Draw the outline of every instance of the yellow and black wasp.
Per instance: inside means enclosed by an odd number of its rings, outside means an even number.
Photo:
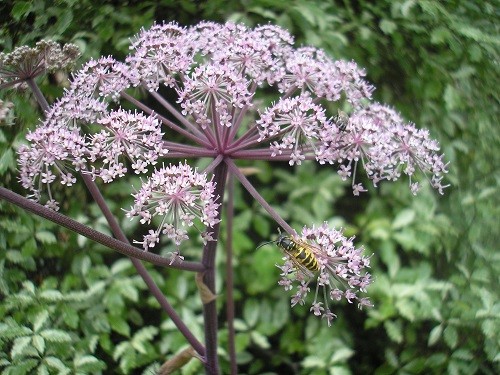
[[[338,110],[338,114],[333,118],[334,123],[336,124],[339,130],[343,132],[344,131],[346,130],[349,123],[349,117],[344,111]]]
[[[315,254],[315,248],[311,245],[297,238],[284,234],[280,234],[276,240],[267,242],[258,246],[260,247],[270,243],[275,243],[288,257],[297,269],[301,271],[305,276],[312,277],[316,272],[320,270],[320,265]]]

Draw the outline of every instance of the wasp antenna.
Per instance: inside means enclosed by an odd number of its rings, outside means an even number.
[[[270,241],[263,243],[256,248],[257,249],[258,249],[263,246],[271,243],[274,243],[278,240],[273,240],[275,241]]]

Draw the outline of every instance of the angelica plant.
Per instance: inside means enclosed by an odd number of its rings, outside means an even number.
[[[365,71],[352,61],[334,60],[323,51],[312,47],[294,47],[294,39],[285,29],[270,25],[249,28],[241,24],[202,22],[189,28],[174,23],[157,24],[133,38],[130,55],[122,62],[106,57],[90,61],[74,74],[64,95],[49,107],[33,81],[40,69],[25,69],[31,62],[38,67],[41,60],[19,49],[17,60],[8,55],[0,56],[1,85],[6,86],[26,81],[33,89],[45,113],[45,119],[27,137],[27,143],[19,148],[20,181],[32,199],[52,210],[59,210],[59,203],[52,189],[57,183],[71,188],[80,174],[108,220],[114,234],[124,245],[113,243],[113,247],[132,257],[134,264],[152,292],[202,360],[208,373],[218,373],[216,301],[212,298],[204,299],[205,346],[197,340],[178,317],[137,259],[149,260],[164,265],[203,273],[202,289],[215,293],[215,258],[227,181],[237,180],[296,243],[309,251],[317,266],[305,272],[297,255],[287,253],[277,273],[277,283],[294,292],[290,305],[309,304],[311,312],[331,325],[336,315],[332,304],[342,298],[360,308],[373,306],[368,297],[362,295],[373,280],[367,271],[371,254],[367,254],[340,230],[323,223],[306,223],[300,235],[273,209],[238,167],[238,160],[286,161],[300,169],[306,162],[328,165],[345,180],[350,180],[353,194],[357,196],[367,191],[360,176],[362,172],[376,187],[381,181],[394,181],[404,176],[412,193],[416,194],[425,179],[442,194],[445,187],[441,181],[447,170],[438,144],[426,131],[404,121],[396,111],[372,100],[373,87],[365,78]],[[95,180],[108,184],[131,174],[141,176],[141,185],[131,187],[134,205],[123,208],[126,216],[144,225],[147,234],[133,240],[141,249],[130,246],[102,197]],[[182,244],[192,239],[193,233],[199,235],[204,244],[198,260],[189,263],[182,253]],[[192,166],[198,158],[209,159],[208,166],[201,171]],[[226,230],[232,231],[232,202],[228,202]],[[157,254],[163,245],[172,251],[167,258]],[[138,89],[148,94],[148,102],[135,97]],[[263,92],[273,97],[269,102],[262,102]],[[315,298],[306,298],[312,289]]]

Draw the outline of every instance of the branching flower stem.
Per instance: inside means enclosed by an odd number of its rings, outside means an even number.
[[[277,223],[287,232],[291,234],[296,233],[279,215],[267,202],[258,192],[238,168],[232,159],[225,159],[225,163],[226,163],[230,171],[240,182],[245,188],[262,206]]]
[[[204,147],[211,147],[211,144],[206,141],[206,140],[194,135],[188,131],[180,127],[174,123],[162,116],[153,111],[152,109],[128,94],[122,91],[121,95],[123,98],[129,101],[140,109],[146,113],[151,115],[154,113],[157,118],[164,124],[176,132],[184,136],[200,145]]]
[[[7,189],[0,187],[0,197],[13,204],[36,215],[58,224],[120,253],[124,255],[146,261],[158,266],[169,267],[175,269],[197,272],[204,272],[205,268],[203,264],[196,262],[187,261],[171,263],[171,258],[161,256],[151,252],[144,252],[143,250],[106,235],[74,220],[60,213],[43,206],[29,199],[19,195]]]

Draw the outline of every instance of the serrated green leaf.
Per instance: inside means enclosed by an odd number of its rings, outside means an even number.
[[[90,373],[95,373],[102,370],[106,369],[106,364],[102,361],[93,356],[89,355],[84,355],[82,356],[77,356],[73,362],[74,366],[78,371]]]
[[[391,339],[393,341],[397,343],[401,343],[403,341],[403,337],[401,324],[400,322],[386,321],[385,323],[384,321],[384,326],[388,335]]]
[[[15,160],[14,156],[13,151],[11,148],[7,148],[4,153],[0,155],[0,174],[6,173],[5,172],[9,169],[14,170],[15,168]]]
[[[36,332],[40,330],[47,321],[49,317],[49,313],[47,310],[43,310],[38,314],[36,315],[34,320],[33,323],[33,330]]]
[[[56,290],[44,290],[39,295],[41,299],[44,299],[51,302],[55,302],[60,301],[63,299],[63,295],[60,291]]]
[[[37,371],[36,374],[39,375],[49,375],[49,371],[47,367],[42,363],[37,367]]]
[[[128,337],[130,337],[130,327],[126,321],[126,320],[118,316],[111,316],[109,320],[111,328],[116,332],[117,332],[122,335]]]
[[[443,335],[444,340],[448,346],[452,349],[456,347],[458,340],[458,333],[455,327],[451,326],[447,326],[444,330]]]
[[[19,356],[26,356],[28,353],[24,350],[30,347],[31,341],[31,337],[20,337],[15,339],[10,353],[11,357],[11,358],[15,358]]]
[[[40,335],[48,341],[53,342],[58,342],[60,343],[65,342],[69,342],[71,341],[71,337],[67,332],[57,329],[47,329],[40,332]]]
[[[467,361],[471,361],[473,358],[474,360],[474,355],[470,350],[464,349],[458,349],[452,353],[452,357],[461,359],[462,360]]]
[[[270,348],[270,344],[267,339],[267,337],[263,335],[256,331],[252,331],[250,334],[251,340],[259,347],[264,349],[268,349]]]
[[[70,369],[58,358],[54,356],[48,356],[44,358],[44,362],[50,367],[54,368],[60,371],[61,372],[67,373]]]
[[[260,313],[260,303],[255,299],[251,298],[246,301],[244,307],[243,314],[243,318],[246,324],[250,327],[255,327],[256,324],[259,319]]]
[[[117,275],[123,272],[132,268],[132,264],[130,260],[130,259],[123,258],[116,261],[112,265],[110,270],[113,275]]]
[[[383,33],[390,35],[391,34],[397,29],[397,25],[392,21],[388,19],[383,19],[382,21],[381,19],[379,26]]]
[[[53,244],[57,243],[57,239],[54,233],[47,231],[39,231],[35,233],[35,238],[42,243],[47,244]]]
[[[31,1],[16,1],[13,6],[11,12],[12,17],[17,21],[18,21],[23,17],[27,16],[28,12],[29,14],[31,10]]]
[[[325,368],[326,364],[325,360],[316,356],[307,356],[302,362],[302,366],[305,368]]]
[[[335,349],[330,361],[330,363],[340,363],[347,362],[347,360],[353,356],[354,352],[352,349],[345,347],[341,348]]]
[[[147,342],[153,339],[154,336],[158,334],[159,330],[157,327],[149,326],[148,326],[141,328],[133,337],[133,341],[136,342]]]
[[[120,294],[126,298],[134,302],[137,302],[139,298],[139,293],[135,285],[133,285],[133,280],[129,279],[126,279],[117,284],[119,285],[118,286]]]
[[[34,335],[32,338],[32,341],[33,345],[37,350],[40,355],[44,355],[43,354],[45,350],[45,341],[42,336],[38,335]]]
[[[411,224],[414,220],[416,216],[416,212],[412,209],[404,209],[396,216],[392,224],[392,228],[396,230],[407,226]]]
[[[126,341],[125,341],[115,346],[115,348],[113,352],[113,358],[116,362],[120,357],[122,357],[127,350],[129,351],[132,350],[130,343]]]
[[[443,326],[442,325],[438,325],[432,329],[429,335],[428,344],[428,346],[433,346],[440,338],[443,330]]]

